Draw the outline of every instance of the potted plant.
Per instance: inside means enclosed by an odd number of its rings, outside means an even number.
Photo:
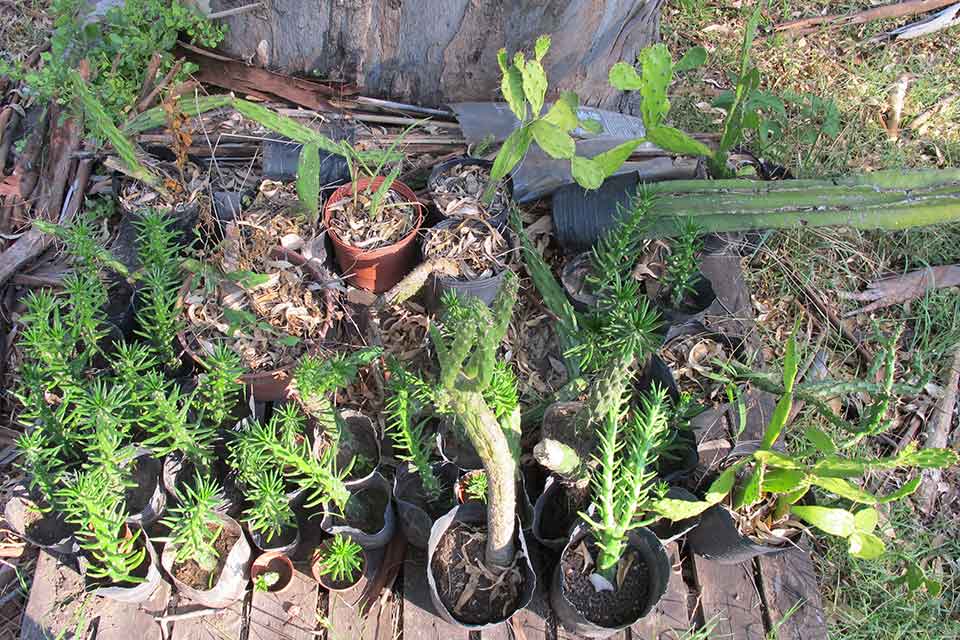
[[[428,580],[432,599],[440,615],[454,623],[474,629],[502,622],[528,603],[532,596],[536,578],[530,563],[522,530],[517,527],[517,496],[519,459],[520,417],[513,379],[497,375],[496,352],[506,332],[516,298],[518,285],[516,276],[509,274],[490,309],[476,298],[462,299],[453,295],[447,296],[442,330],[431,324],[430,335],[440,366],[439,379],[432,392],[437,408],[460,417],[471,441],[483,460],[489,487],[486,506],[468,504],[456,507],[434,523],[428,545]],[[453,589],[454,575],[465,579],[465,566],[485,566],[488,572],[478,577],[472,594]]]
[[[704,249],[702,237],[703,231],[694,221],[688,220],[678,224],[678,234],[668,241],[668,252],[663,261],[663,270],[654,288],[654,296],[666,319],[673,325],[680,324],[707,310],[716,298],[710,281],[700,272],[698,261]]]
[[[151,542],[140,527],[127,525],[121,490],[98,469],[71,474],[58,493],[58,502],[67,521],[75,525],[82,552],[80,566],[87,587],[99,595],[123,602],[136,603],[148,600],[162,580],[157,564],[156,553]]]
[[[251,578],[255,592],[259,592],[279,594],[287,590],[293,580],[294,568],[289,556],[279,551],[267,551],[256,558],[251,566]]]
[[[184,494],[162,523],[171,530],[161,557],[161,563],[179,591],[196,603],[213,608],[223,608],[242,598],[249,579],[251,550],[240,526],[236,521],[218,511],[221,505],[220,487],[214,480],[197,475],[193,484],[184,487]]]
[[[378,163],[370,163],[346,141],[341,143],[350,170],[351,182],[333,191],[323,208],[323,224],[333,244],[337,262],[345,279],[352,285],[378,293],[389,290],[412,269],[417,257],[416,236],[424,220],[423,206],[410,188],[398,180],[403,163],[398,163],[384,176],[382,172],[403,136],[401,136]]]
[[[501,227],[506,223],[513,192],[513,181],[508,177],[496,186],[488,203],[484,205],[483,196],[490,181],[490,172],[493,166],[493,161],[467,156],[461,156],[446,160],[434,166],[428,179],[427,186],[439,221],[449,218],[478,217],[496,227]]]
[[[447,258],[458,267],[456,276],[436,273],[432,274],[428,290],[432,306],[437,309],[445,292],[450,291],[463,296],[476,296],[488,305],[492,302],[513,262],[514,248],[508,229],[498,228],[488,221],[474,217],[462,218],[446,219],[427,231],[423,244],[423,252],[426,260]]]
[[[244,513],[245,518],[254,544],[264,552],[276,551],[290,556],[294,554],[300,540],[300,533],[297,519],[287,494],[281,472],[277,468],[272,469],[261,467],[254,479],[247,497],[251,505]]]
[[[656,500],[666,494],[666,486],[656,482],[656,459],[669,438],[669,403],[665,389],[656,389],[642,399],[632,416],[626,416],[620,404],[610,404],[599,427],[597,467],[592,476],[592,510],[582,516],[588,526],[576,528],[561,554],[550,588],[550,601],[562,624],[571,631],[591,637],[606,637],[631,625],[649,612],[665,592],[671,564],[658,538],[644,527],[660,517],[654,510]]]
[[[699,500],[663,499],[658,507],[662,514],[675,521],[700,515],[699,525],[686,536],[694,552],[731,564],[758,555],[781,552],[802,534],[801,521],[823,532],[847,539],[850,555],[866,559],[876,558],[886,550],[883,541],[873,533],[878,518],[874,506],[906,498],[921,485],[919,475],[889,494],[877,497],[851,481],[872,469],[915,469],[942,468],[957,463],[958,455],[949,449],[907,447],[890,457],[861,457],[847,453],[864,438],[885,432],[891,424],[885,418],[893,393],[896,334],[888,340],[876,368],[884,373],[882,382],[827,383],[798,384],[796,380],[799,363],[795,331],[787,341],[781,385],[765,373],[750,373],[749,378],[760,387],[781,394],[760,442],[739,443],[719,474]],[[801,398],[835,426],[841,436],[833,437],[815,426],[806,427],[803,434],[808,446],[796,455],[778,449],[777,443],[787,423],[795,398]],[[875,398],[856,425],[834,415],[823,399],[851,389],[867,391]],[[809,504],[805,499],[814,486],[830,498],[831,506]]]
[[[485,504],[487,499],[488,480],[485,472],[481,470],[468,471],[458,481],[455,488],[455,494],[459,504],[476,503]]]
[[[311,570],[314,576],[321,585],[329,591],[346,591],[355,586],[364,575],[367,565],[367,558],[365,549],[349,537],[341,534],[337,534],[323,542],[316,551],[311,561]]]
[[[387,360],[388,373],[385,427],[393,440],[397,457],[402,463],[397,469],[394,486],[394,493],[401,527],[409,543],[426,550],[433,522],[453,507],[452,485],[457,471],[453,465],[432,461],[433,453],[432,435],[429,431],[430,418],[421,414],[432,404],[430,387],[426,382],[407,370],[394,357]]]

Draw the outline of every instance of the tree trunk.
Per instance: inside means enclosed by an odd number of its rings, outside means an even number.
[[[368,95],[430,105],[452,102],[496,100],[499,89],[499,69],[495,55],[502,46],[511,52],[532,46],[538,34],[551,34],[554,43],[545,61],[553,95],[564,89],[576,90],[585,105],[621,110],[626,105],[624,95],[610,87],[606,79],[610,67],[619,60],[633,61],[639,50],[656,39],[661,0],[265,0],[264,7],[223,19],[229,30],[223,47],[228,53],[274,69],[352,83]],[[210,0],[211,11],[220,11],[249,3],[244,0]]]

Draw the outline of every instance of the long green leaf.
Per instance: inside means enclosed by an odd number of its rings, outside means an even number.
[[[666,151],[680,155],[691,156],[710,156],[714,153],[710,148],[689,136],[685,133],[675,128],[663,125],[659,125],[652,127],[648,127],[646,133],[647,140]]]

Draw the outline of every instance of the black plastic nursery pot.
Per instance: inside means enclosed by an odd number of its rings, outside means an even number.
[[[353,466],[345,482],[348,488],[361,485],[375,475],[380,468],[381,458],[381,449],[380,440],[373,422],[369,417],[355,410],[348,409],[340,411],[341,423],[341,430],[336,459],[337,469],[343,469],[353,460]]]
[[[430,224],[434,224],[451,217],[463,215],[479,215],[495,226],[502,226],[506,224],[513,195],[513,182],[511,176],[504,179],[498,187],[498,194],[489,208],[483,207],[479,199],[467,198],[465,203],[463,198],[456,198],[447,194],[440,193],[437,187],[442,180],[450,177],[453,171],[460,167],[479,167],[488,179],[493,162],[485,159],[463,156],[447,160],[434,166],[428,179],[427,186],[433,204],[430,213]],[[481,195],[486,183],[477,186]],[[475,192],[471,183],[469,191]]]
[[[610,177],[598,190],[586,191],[575,184],[563,187],[554,192],[552,200],[552,210],[555,238],[566,254],[574,254],[589,250],[604,233],[614,228],[621,208],[628,208],[636,190],[639,180],[636,173]]]
[[[261,551],[265,553],[278,553],[290,557],[295,555],[301,541],[300,529],[298,524],[294,524],[293,526],[283,529],[279,534],[275,535],[268,541],[262,532],[250,529],[250,537],[256,547]]]
[[[454,607],[446,603],[438,590],[438,584],[443,582],[443,573],[448,570],[449,564],[443,561],[441,547],[450,543],[453,528],[459,524],[482,528],[487,522],[487,505],[466,504],[455,507],[435,522],[431,530],[427,553],[427,576],[432,602],[439,616],[450,623],[466,629],[477,630],[491,627],[507,620],[517,612],[528,606],[536,588],[536,574],[532,565],[521,523],[517,520],[516,535],[517,548],[520,552],[519,567],[522,579],[515,602],[506,610],[494,611],[488,607],[478,617],[483,619],[464,619],[453,611]],[[481,544],[478,551],[479,559],[482,563],[485,544]],[[455,553],[460,553],[454,540],[451,545]],[[481,588],[477,588],[477,594],[490,593],[483,590],[481,582]],[[460,594],[449,593],[448,596],[459,597]]]
[[[38,497],[31,494],[24,484],[16,484],[4,508],[4,520],[13,532],[31,544],[54,554],[72,555],[79,551],[79,546],[74,536],[75,528],[64,520],[63,515],[51,509],[44,512],[40,510]]]
[[[483,469],[483,463],[466,434],[464,429],[453,416],[446,416],[440,419],[436,436],[438,450],[443,460],[466,472]]]
[[[166,497],[161,480],[164,461],[153,457],[153,453],[146,449],[139,449],[130,462],[132,470],[132,479],[133,485],[125,490],[125,503],[130,514],[126,519],[127,524],[133,525],[148,526],[158,520],[165,511],[166,503]]]
[[[297,178],[301,152],[304,145],[284,139],[267,139],[262,143],[262,172],[264,178],[286,182],[292,181]],[[328,187],[345,183],[350,177],[349,168],[343,156],[320,150],[320,185]],[[336,140],[347,139],[346,132],[334,129],[328,134]]]
[[[588,278],[593,272],[591,252],[583,252],[567,260],[561,271],[561,282],[569,300],[576,311],[585,312],[596,307],[598,300],[592,291]]]
[[[647,528],[638,528],[629,532],[625,554],[635,553],[631,567],[626,570],[622,585],[611,591],[597,591],[588,576],[582,573],[583,557],[574,557],[574,551],[583,542],[595,551],[592,535],[586,526],[578,526],[571,535],[555,568],[550,586],[550,603],[560,622],[566,629],[581,636],[591,638],[605,638],[629,627],[649,613],[665,593],[671,570],[670,560],[660,540]]]
[[[351,537],[362,547],[369,550],[381,548],[387,545],[393,536],[396,528],[396,518],[394,512],[391,485],[381,474],[375,473],[367,479],[350,486],[350,497],[342,514],[332,505],[327,505],[321,523],[321,528],[326,532],[334,535],[339,533]]]
[[[430,502],[426,497],[419,474],[405,465],[397,466],[394,482],[394,494],[399,524],[409,544],[420,549],[427,549],[431,529],[435,520],[447,512],[454,504],[452,487],[458,475],[458,470],[455,465],[445,462],[432,464],[433,471],[441,485],[441,494],[436,504]]]
[[[86,576],[86,559],[81,556],[79,564],[81,573],[88,588],[93,594],[108,598],[119,602],[135,604],[147,601],[152,596],[163,580],[159,567],[159,561],[153,544],[144,531],[138,527],[139,537],[136,544],[146,549],[146,555],[138,575],[143,581],[126,585],[115,584],[105,585]]]
[[[550,476],[546,481],[543,492],[538,496],[534,505],[534,516],[532,530],[534,537],[544,546],[555,551],[562,551],[569,539],[569,533],[581,520],[578,513],[586,508],[590,495],[589,487],[579,488],[554,476]]]
[[[674,306],[662,292],[662,287],[655,287],[652,296],[656,306],[660,311],[665,323],[670,326],[677,326],[703,319],[704,314],[717,298],[711,281],[698,270],[693,286],[693,290],[679,307]]]
[[[225,515],[219,515],[222,526],[220,536],[228,536],[223,543],[229,543],[222,553],[214,573],[215,577],[212,588],[202,589],[187,584],[178,577],[180,569],[190,569],[189,565],[196,564],[192,559],[182,563],[175,563],[176,547],[171,543],[166,544],[161,555],[161,563],[165,571],[171,578],[177,590],[197,604],[212,608],[224,608],[243,597],[249,581],[252,550],[239,523]]]
[[[462,298],[474,297],[479,299],[486,305],[491,305],[511,268],[507,267],[487,277],[471,279],[464,277],[453,277],[438,273],[431,274],[429,278],[425,296],[428,308],[435,312],[442,309],[442,298],[448,292],[452,292]],[[435,225],[434,229],[448,229],[471,221],[454,218],[448,218]],[[507,241],[510,252],[516,248],[515,238],[509,228],[505,227],[499,230]]]

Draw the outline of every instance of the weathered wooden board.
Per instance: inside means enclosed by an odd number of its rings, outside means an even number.
[[[311,640],[316,637],[313,632],[317,626],[315,614],[317,609],[318,592],[319,588],[315,580],[304,572],[305,568],[295,570],[292,582],[286,590],[278,594],[259,592],[254,592],[252,597],[248,625],[248,640]]]
[[[808,550],[808,545],[805,539],[800,543],[801,549],[790,549],[781,554],[758,558],[764,600],[771,626],[777,630],[775,637],[781,640],[827,640],[828,634],[817,578]]]
[[[631,627],[632,640],[672,640],[682,637],[691,626],[691,616],[688,610],[688,590],[681,573],[681,562],[678,544],[672,541],[667,547],[667,552],[671,562],[671,571],[666,592],[651,613]]]
[[[171,632],[170,640],[224,640],[228,638],[241,638],[248,613],[249,591],[245,597],[228,607],[206,616],[177,620],[169,623]],[[179,598],[175,605],[168,610],[168,615],[184,613],[206,608],[200,605],[193,604],[187,599]]]
[[[350,639],[377,640],[391,639],[395,636],[393,604],[389,597],[385,597],[383,602],[374,602],[367,612],[362,610],[362,596],[368,584],[372,581],[382,565],[385,549],[379,549],[367,552],[368,563],[363,577],[354,587],[346,591],[329,593],[329,615],[331,640]]]
[[[695,574],[700,593],[700,601],[705,621],[716,620],[716,625],[712,637],[721,638],[725,640],[766,640],[762,606],[759,594],[759,587],[755,584],[753,561],[740,564],[723,564],[694,555]]]
[[[128,640],[135,638],[146,640],[161,640],[161,631],[151,612],[163,611],[171,590],[165,582],[159,587],[152,598],[141,607],[135,604],[127,604],[85,593],[83,580],[79,574],[45,551],[41,551],[38,556],[31,592],[21,623],[21,640],[38,640],[71,635],[86,628],[90,638],[109,640]]]
[[[451,625],[435,614],[431,601],[426,576],[426,559],[424,551],[409,547],[404,567],[404,585],[403,620],[404,640],[468,640],[470,634],[464,629]]]
[[[528,536],[527,541],[528,549],[537,577],[537,584],[531,601],[527,608],[516,613],[508,622],[480,632],[482,640],[513,640],[517,639],[534,640],[544,640],[548,635],[548,630],[553,624],[549,621],[550,609],[547,592],[549,578],[545,561],[545,551],[532,536]]]

